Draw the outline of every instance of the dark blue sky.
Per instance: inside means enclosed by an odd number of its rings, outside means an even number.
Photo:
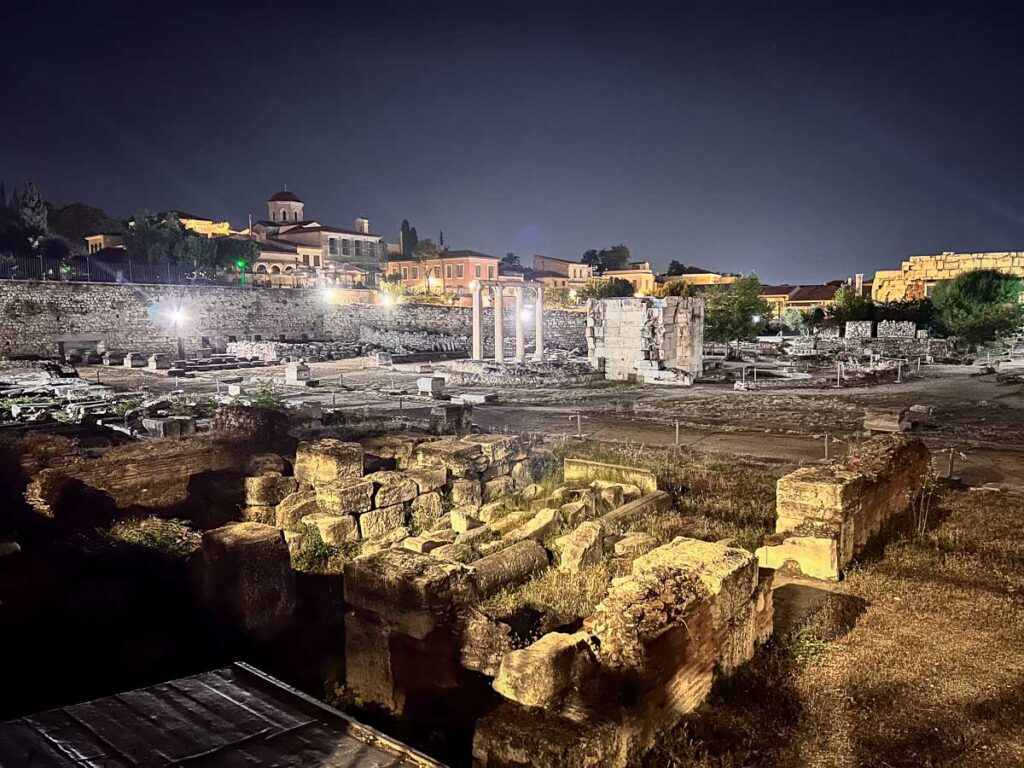
[[[1013,4],[864,2],[615,4],[414,2],[197,4],[83,3],[75,12],[44,3],[5,8],[1,29],[3,114],[0,118],[0,177],[10,186],[32,176],[52,202],[88,201],[121,215],[173,207],[243,224],[248,213],[263,217],[266,197],[286,184],[306,201],[308,216],[344,227],[361,213],[392,242],[403,217],[431,238],[443,227],[447,244],[496,254],[542,252],[567,259],[620,241],[661,269],[672,259],[724,270],[755,271],[766,281],[815,281],[893,267],[913,252],[1024,249],[1024,75],[1021,20]]]

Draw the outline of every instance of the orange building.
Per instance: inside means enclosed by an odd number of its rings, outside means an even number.
[[[470,250],[445,251],[439,258],[425,260],[407,259],[389,260],[387,267],[387,273],[391,280],[414,292],[441,294],[469,295],[471,282],[475,280],[497,280],[499,275],[499,258]]]

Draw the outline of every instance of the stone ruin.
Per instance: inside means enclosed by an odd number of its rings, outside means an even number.
[[[689,384],[703,371],[703,338],[704,304],[701,298],[668,297],[662,298],[629,298],[590,300],[587,306],[587,329],[588,357],[592,366],[610,380],[650,383]]]
[[[803,467],[778,480],[776,531],[756,553],[762,566],[776,569],[793,562],[806,577],[834,580],[840,578],[843,570],[891,518],[907,511],[921,493],[931,474],[929,451],[920,440],[888,436],[876,438],[852,449],[843,461],[832,464]]]

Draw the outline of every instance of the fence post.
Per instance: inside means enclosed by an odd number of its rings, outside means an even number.
[[[88,255],[86,256],[87,278],[87,282],[91,282],[91,261]]]
[[[132,265],[132,261],[130,259],[128,262],[129,280],[129,282],[134,282]]]

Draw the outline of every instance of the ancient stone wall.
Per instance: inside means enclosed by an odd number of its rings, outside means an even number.
[[[924,298],[928,284],[954,278],[963,273],[977,269],[993,269],[1024,277],[1024,252],[984,252],[980,253],[946,253],[938,255],[914,256],[902,263],[901,269],[877,271],[872,284],[872,298],[879,302],[914,300]]]
[[[612,380],[640,379],[646,381],[670,380],[679,375],[691,378],[701,374],[703,366],[703,300],[698,298],[668,297],[664,299],[640,298],[605,299],[589,302],[587,310],[587,332],[588,356],[592,365]]]
[[[908,510],[923,488],[931,474],[929,451],[920,440],[888,436],[871,439],[853,449],[842,461],[833,464],[803,467],[778,480],[776,533],[757,552],[761,566],[778,569],[792,560],[806,576],[824,579],[839,579],[843,569],[889,519]]]
[[[0,281],[0,355],[54,355],[60,342],[91,347],[98,343],[110,350],[176,353],[178,332],[171,317],[175,309],[182,309],[181,337],[188,353],[206,345],[223,349],[230,340],[255,339],[276,340],[283,336],[292,340],[329,338],[354,344],[359,341],[361,328],[463,337],[471,335],[471,308],[406,304],[387,307],[362,303],[341,303],[318,290],[259,289],[211,286],[166,286],[127,284]],[[545,311],[545,345],[554,348],[585,348],[585,314],[576,312]],[[506,311],[506,328],[513,328],[512,315]],[[493,325],[491,310],[485,310],[485,322]],[[506,342],[514,345],[514,334],[506,333]]]

